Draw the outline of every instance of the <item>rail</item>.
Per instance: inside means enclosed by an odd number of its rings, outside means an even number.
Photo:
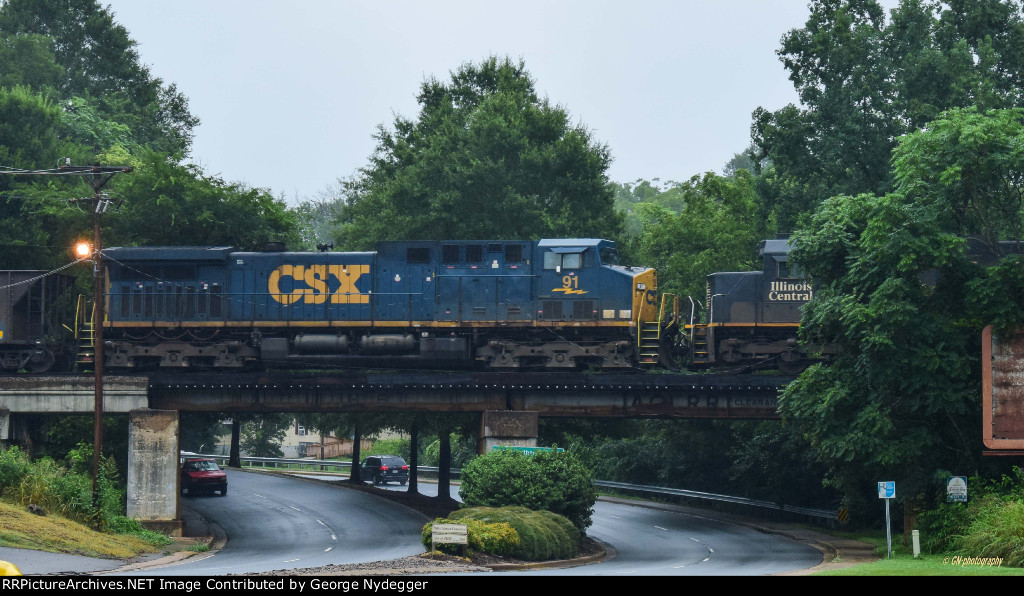
[[[681,489],[596,480],[592,483],[597,487],[632,493],[642,493],[656,495],[663,497],[678,497],[703,500],[771,511],[817,519],[831,526],[839,521],[838,511],[832,510],[795,506],[734,496]],[[332,468],[350,470],[351,461],[252,457],[241,457],[242,467],[267,467],[316,471],[314,468]],[[211,455],[182,452],[181,458],[194,457],[208,458],[226,463],[230,456],[225,455]],[[418,473],[433,476],[437,474],[439,468],[430,466],[417,466]],[[452,479],[460,479],[460,469],[454,468],[450,470]]]

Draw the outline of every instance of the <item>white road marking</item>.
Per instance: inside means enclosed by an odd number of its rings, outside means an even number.
[[[300,511],[301,512],[302,510],[293,506],[288,506],[292,509],[296,511]]]
[[[666,528],[658,526],[655,525],[654,528],[665,531],[669,531]]]

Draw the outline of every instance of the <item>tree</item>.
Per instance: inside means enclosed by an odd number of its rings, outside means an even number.
[[[605,174],[611,160],[607,148],[594,142],[585,127],[570,125],[568,112],[539,97],[523,63],[491,57],[478,64],[463,64],[446,84],[433,78],[423,82],[417,99],[421,107],[417,121],[396,116],[392,131],[381,126],[376,136],[377,146],[369,164],[354,179],[343,183],[346,200],[335,244],[352,249],[369,249],[382,239],[499,239],[555,237],[615,237],[622,221],[613,209],[612,191]]]
[[[918,129],[943,111],[956,107],[1002,108],[1020,105],[1024,80],[1024,24],[1020,4],[1014,0],[953,0],[946,2],[903,0],[886,25],[883,8],[874,0],[814,0],[806,26],[786,33],[778,52],[799,95],[802,106],[789,105],[773,112],[757,108],[751,129],[758,161],[770,160],[758,185],[767,210],[776,214],[781,229],[791,230],[802,213],[810,212],[825,198],[836,195],[885,194],[895,185],[888,161],[899,136]]]
[[[242,423],[240,440],[241,446],[251,457],[284,457],[280,446],[285,437],[286,431],[292,422],[292,416],[288,414],[269,414],[265,413],[250,420]]]
[[[758,242],[774,234],[773,222],[760,219],[761,204],[755,190],[754,176],[746,170],[738,170],[731,179],[711,173],[695,176],[685,183],[674,183],[673,200],[682,206],[677,214],[655,202],[637,203],[631,216],[640,222],[640,232],[626,244],[630,260],[658,269],[659,289],[683,296],[703,296],[707,275],[715,271],[748,270],[754,269]]]
[[[820,459],[830,468],[831,481],[853,498],[882,476],[903,479],[903,494],[911,498],[925,491],[937,470],[973,470],[982,465],[976,457],[980,444],[980,391],[979,336],[987,313],[1007,311],[992,301],[1007,299],[1006,287],[1024,287],[1024,270],[1018,256],[993,269],[974,262],[965,235],[976,235],[990,243],[1008,233],[1021,234],[1024,217],[1020,204],[1024,182],[1019,173],[1024,166],[1024,110],[980,111],[973,109],[953,109],[920,131],[902,138],[893,156],[895,191],[885,195],[838,196],[826,200],[794,237],[794,256],[815,283],[815,299],[804,308],[803,338],[837,344],[838,356],[831,366],[813,366],[789,387],[780,401],[780,412],[807,434]],[[1009,307],[1019,309],[1022,297],[1011,297]]]
[[[51,71],[40,80],[44,83],[55,83],[61,98],[66,99],[75,96],[95,98],[97,106],[113,120],[130,127],[137,142],[169,154],[184,155],[188,153],[193,135],[192,130],[200,121],[189,113],[187,100],[173,85],[164,85],[161,79],[152,77],[135,50],[136,42],[130,38],[126,29],[115,22],[112,13],[95,0],[7,0],[0,8],[0,36],[13,40],[28,35],[41,35],[50,39],[55,62],[64,72],[55,82]],[[20,57],[30,53],[28,48],[21,47]]]
[[[294,215],[283,202],[262,189],[252,188],[205,175],[198,166],[181,164],[158,152],[143,151],[134,162],[135,171],[114,181],[111,185],[112,192],[126,199],[123,208],[104,219],[109,225],[107,245],[153,245],[162,246],[183,245],[234,246],[242,250],[260,250],[270,241],[296,243]]]

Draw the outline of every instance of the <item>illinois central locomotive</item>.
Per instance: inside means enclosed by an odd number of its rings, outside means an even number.
[[[116,368],[241,368],[249,366],[453,366],[477,364],[491,369],[593,367],[619,370],[637,365],[638,330],[657,319],[656,275],[653,269],[619,266],[614,242],[592,238],[530,241],[381,242],[374,252],[239,252],[227,247],[147,247],[106,249],[107,278],[106,364]]]
[[[791,245],[787,239],[773,239],[760,242],[758,253],[762,266],[760,271],[738,272],[719,272],[708,275],[704,313],[692,311],[678,342],[689,368],[775,368],[787,373],[798,373],[814,362],[831,360],[836,352],[833,345],[800,344],[797,340],[802,306],[813,299],[813,286],[789,259]]]

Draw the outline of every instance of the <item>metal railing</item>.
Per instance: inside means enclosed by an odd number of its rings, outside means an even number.
[[[770,510],[801,516],[819,519],[831,524],[838,521],[838,511],[831,510],[794,506],[734,496],[671,488],[640,485],[598,480],[593,482],[595,486],[633,493],[643,493],[705,500]]]
[[[663,497],[698,499],[719,503],[770,511],[808,518],[832,526],[839,520],[838,512],[834,510],[795,506],[734,496],[673,488],[595,480],[594,486],[630,493],[648,494]],[[313,472],[328,469],[333,472],[350,472],[351,462],[338,460],[297,459],[256,457],[240,457],[243,467],[266,467]],[[226,464],[230,456],[183,453],[180,458],[194,457],[209,458]],[[428,477],[436,477],[439,468],[430,466],[417,466],[418,474]],[[454,468],[450,470],[452,479],[459,479],[461,470]]]
[[[288,470],[313,472],[320,471],[338,473],[350,473],[351,461],[345,460],[324,460],[301,458],[241,457],[240,460],[243,468],[248,467],[265,467]],[[230,455],[212,454],[202,454],[182,452],[179,459],[196,458],[212,459],[226,466]],[[428,466],[418,466],[418,471],[421,475],[436,476],[439,468]],[[451,478],[458,479],[460,475],[460,469],[451,469]]]

